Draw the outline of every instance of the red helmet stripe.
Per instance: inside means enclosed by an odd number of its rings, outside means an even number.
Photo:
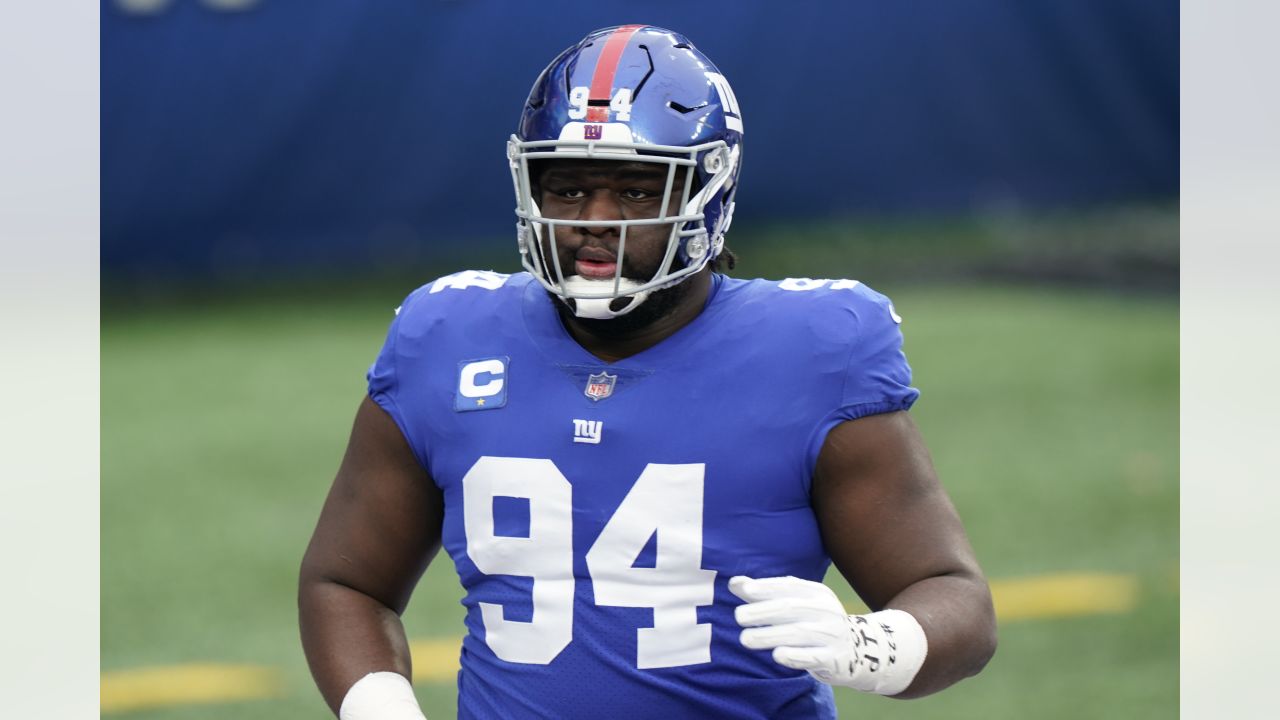
[[[611,33],[605,43],[595,67],[589,93],[589,101],[611,101],[614,79],[623,51],[634,33],[644,25],[626,25],[618,28]],[[608,108],[599,107],[588,107],[587,119],[590,122],[608,122]]]

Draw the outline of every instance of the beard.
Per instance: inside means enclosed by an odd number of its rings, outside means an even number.
[[[624,338],[646,328],[672,312],[683,303],[693,291],[694,284],[689,281],[692,277],[687,277],[675,285],[651,292],[639,305],[626,314],[606,319],[579,317],[575,312],[575,299],[566,300],[548,292],[564,322],[572,321],[595,336],[605,339]],[[621,276],[626,279],[642,283],[647,282],[658,273],[657,259],[652,268],[639,268],[628,253],[617,259],[621,266]],[[562,271],[572,272],[574,265],[574,252],[566,245],[556,247]],[[635,302],[629,295],[613,299],[609,304],[610,309],[615,312],[625,307],[628,302]],[[549,257],[552,247],[543,246],[543,265],[549,278],[557,277],[555,272],[544,259]],[[683,266],[677,258],[669,271],[674,272]]]

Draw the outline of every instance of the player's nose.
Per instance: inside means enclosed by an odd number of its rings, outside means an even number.
[[[588,193],[581,207],[580,220],[587,221],[614,221],[622,219],[621,206],[618,198],[615,193],[605,189],[596,189]],[[588,235],[599,236],[618,232],[618,226],[601,225],[603,226],[587,226],[582,228]]]

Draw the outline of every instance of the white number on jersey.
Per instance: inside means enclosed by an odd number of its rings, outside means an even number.
[[[843,279],[839,280],[803,278],[786,278],[779,283],[779,289],[793,291],[803,291],[814,290],[829,286],[830,290],[853,289],[860,285],[860,281]]]
[[[478,287],[490,290],[500,289],[508,280],[511,275],[497,272],[468,270],[439,278],[432,285],[429,294],[434,294],[447,289],[456,289],[463,290],[473,287]]]
[[[696,607],[713,603],[715,571],[701,568],[704,464],[648,465],[585,556],[597,604],[618,607],[649,607],[654,609],[654,626],[637,630],[637,667],[644,669],[710,663],[711,625],[697,622]],[[506,458],[484,456],[464,476],[464,526],[468,555],[482,573],[533,577],[533,618],[530,622],[506,621],[500,604],[480,603],[487,643],[498,657],[511,662],[549,664],[571,641],[574,592],[571,486],[550,459]],[[492,508],[496,495],[529,499],[530,534],[527,538],[495,537]],[[655,532],[657,536],[656,562],[653,568],[634,568],[633,563]]]
[[[502,605],[480,602],[487,643],[497,656],[512,663],[549,664],[572,639],[572,612],[575,582],[573,571],[571,485],[550,459],[481,457],[463,478],[465,530],[468,556],[481,572],[492,575],[513,575],[533,577],[533,619],[528,622],[505,620]],[[495,495],[529,499],[529,537],[495,536],[492,506]]]
[[[622,607],[650,607],[654,609],[654,627],[638,629],[637,665],[640,669],[679,666],[710,662],[711,625],[697,623],[696,607],[713,603],[715,571],[701,568],[704,464],[665,465],[649,463],[585,556],[598,605]],[[655,566],[649,569],[632,565],[654,533],[657,537]]]

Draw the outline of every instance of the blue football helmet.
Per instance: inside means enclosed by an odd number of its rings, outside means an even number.
[[[731,220],[741,164],[743,121],[730,85],[711,62],[680,34],[650,26],[630,25],[596,30],[556,57],[537,79],[525,103],[518,130],[508,142],[508,157],[515,190],[518,239],[523,265],[548,291],[564,300],[581,317],[606,318],[620,316],[640,305],[651,292],[677,284],[697,272],[721,252]],[[580,159],[653,162],[665,166],[667,179],[660,214],[653,218],[585,221],[544,218],[532,190],[538,179],[530,174],[531,160]],[[613,280],[589,279],[564,274],[556,248],[555,227],[609,226],[619,228],[618,266]],[[665,256],[654,276],[644,281],[621,276],[628,226],[671,225]],[[685,175],[677,215],[667,214],[677,173]],[[613,302],[619,298],[632,298],[626,303]]]

